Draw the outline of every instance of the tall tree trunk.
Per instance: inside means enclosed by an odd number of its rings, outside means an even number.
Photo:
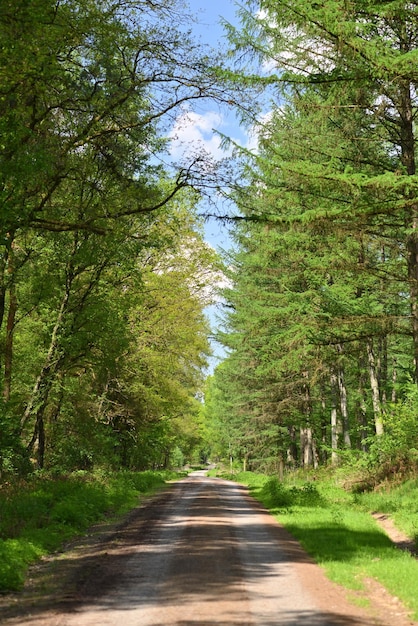
[[[418,204],[414,196],[404,198],[409,202],[410,219],[407,225],[410,229],[410,233],[406,241],[408,275],[411,309],[415,381],[418,385]],[[400,87],[400,105],[399,107],[401,124],[399,129],[401,141],[402,161],[408,175],[413,177],[416,173],[415,140],[414,131],[414,110],[411,93],[411,84],[405,80]],[[404,43],[405,51],[409,51],[409,43],[405,37]]]
[[[294,467],[297,462],[298,458],[297,435],[297,431],[295,426],[291,425],[288,429],[290,442],[289,446],[287,450],[287,463]]]
[[[328,459],[327,448],[329,447],[328,442],[328,418],[327,414],[326,391],[324,383],[323,381],[320,386],[321,392],[321,439],[322,445],[320,453],[320,459],[322,464],[326,464]]]
[[[279,480],[281,482],[283,482],[284,478],[284,463],[283,454],[279,454],[278,461],[278,468],[277,468]]]
[[[11,393],[12,374],[13,352],[13,345],[15,321],[17,309],[17,299],[15,285],[11,284],[9,287],[9,307],[7,319],[5,344],[4,365],[4,373],[3,396],[6,402],[10,401]]]
[[[379,353],[378,368],[379,384],[381,400],[382,407],[385,407],[387,400],[388,375],[387,340],[387,335],[381,337],[379,343]]]
[[[6,275],[5,277],[7,262],[7,257],[8,253],[6,247],[4,251],[0,257],[0,330],[1,330],[3,323],[5,312],[6,286]]]
[[[60,351],[60,335],[67,310],[70,292],[68,284],[57,315],[55,324],[51,335],[51,339],[47,355],[44,364],[36,381],[29,401],[21,421],[21,429],[22,431],[32,417],[36,417],[35,430],[39,436],[38,423],[42,422],[50,391],[63,358],[63,356]],[[35,442],[32,440],[29,449],[33,448]]]
[[[366,343],[367,350],[369,369],[371,392],[372,390],[372,400],[376,435],[381,436],[384,432],[382,411],[380,399],[379,387],[374,350],[372,340],[370,339]]]
[[[314,469],[317,469],[319,464],[319,456],[317,448],[316,440],[314,434],[314,432],[312,432],[312,437],[311,444],[313,460],[313,465]]]
[[[13,245],[13,236],[10,236],[7,270],[9,301],[9,305],[7,317],[6,332],[4,354],[4,372],[3,395],[6,402],[10,401],[11,391],[12,371],[14,331],[17,308],[16,284],[14,275],[15,271]]]
[[[45,432],[44,413],[39,416],[38,423],[38,436],[37,459],[37,464],[39,469],[42,469],[44,467],[45,447]]]
[[[301,456],[301,463],[304,468],[311,467],[316,463],[315,455],[316,449],[312,427],[310,422],[312,409],[309,382],[306,382],[303,386],[303,394],[304,398],[303,403],[303,411],[305,415],[305,423],[301,425],[300,430]],[[304,372],[302,376],[308,380],[309,376],[308,372]]]
[[[343,367],[341,363],[339,363],[337,371],[337,376],[342,422],[342,430],[344,446],[348,449],[352,448],[351,447],[351,442],[349,426],[348,401],[347,394],[347,389],[345,384],[345,380]],[[342,354],[343,350],[342,346],[338,344],[337,349],[338,353]]]
[[[414,371],[415,381],[418,385],[418,243],[417,238],[418,218],[414,218],[412,225],[413,234],[409,236],[407,244],[408,256],[408,276],[410,288],[411,313],[412,323],[412,331],[414,355]]]
[[[331,461],[334,466],[339,462],[338,450],[339,444],[339,438],[341,431],[341,423],[338,417],[338,383],[337,376],[334,370],[331,370],[330,376],[331,398]]]
[[[397,392],[396,388],[397,378],[397,359],[393,358],[392,380],[392,386],[391,401],[392,403],[396,403],[397,399]]]
[[[2,331],[6,308],[6,297],[8,281],[10,277],[9,266],[9,259],[11,248],[11,246],[14,236],[8,233],[2,254],[0,256],[0,333]],[[4,356],[4,352],[1,348],[0,359],[2,363]]]
[[[307,424],[300,427],[300,434],[301,456],[301,464],[304,468],[308,468],[313,466],[314,462],[313,445],[313,434],[311,426]]]
[[[345,384],[344,373],[341,367],[339,367],[337,376],[339,393],[340,403],[340,407],[342,419],[342,430],[344,446],[348,449],[352,448],[351,447],[351,441],[349,429],[348,405],[347,396],[347,389]]]
[[[44,407],[40,407],[37,413],[33,432],[31,440],[26,448],[28,452],[32,453],[34,448],[37,442],[36,453],[36,458],[37,466],[40,470],[44,467],[45,445],[45,435],[44,412]]]
[[[360,445],[363,452],[367,452],[367,446],[365,441],[368,435],[367,424],[367,409],[365,393],[365,373],[362,366],[359,376],[358,391],[357,412],[358,420],[357,420],[360,427],[360,434],[361,440]]]

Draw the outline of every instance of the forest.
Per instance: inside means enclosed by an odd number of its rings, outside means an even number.
[[[235,72],[235,81],[254,85],[267,95],[256,156],[235,147],[240,157],[240,184],[231,192],[242,217],[234,226],[234,248],[225,260],[232,287],[224,291],[225,310],[220,338],[229,352],[208,383],[206,410],[214,422],[213,435],[221,449],[250,469],[282,474],[286,468],[312,468],[349,461],[364,467],[379,466],[380,479],[418,464],[417,412],[418,352],[418,215],[416,148],[418,27],[416,2],[335,0],[328,2],[266,0],[246,3],[240,14],[242,27],[229,32],[234,57],[242,64],[242,73]]]
[[[69,471],[96,467],[145,469],[183,463],[183,456],[191,456],[200,436],[201,395],[207,357],[210,352],[208,323],[203,310],[211,301],[221,262],[202,238],[202,220],[197,210],[202,180],[211,186],[211,162],[201,154],[193,154],[187,163],[176,164],[168,161],[168,136],[175,119],[191,101],[207,98],[223,101],[227,90],[221,89],[207,55],[187,36],[187,17],[173,0],[158,2],[21,0],[2,2],[0,16],[1,61],[0,114],[2,149],[0,169],[1,203],[0,307],[1,361],[0,474],[24,474],[34,469]]]
[[[287,468],[315,468],[348,460],[380,466],[382,473],[418,467],[418,178],[416,172],[416,139],[418,34],[417,1],[330,0],[321,4],[308,0],[245,0],[237,7],[240,27],[224,23],[229,49],[213,51],[193,39],[189,26],[194,12],[176,0],[30,0],[5,0],[0,7],[0,119],[2,148],[0,158],[0,364],[1,370],[0,477],[23,476],[36,469],[60,472],[98,468],[140,470],[178,467],[211,459],[254,470],[282,473]],[[170,132],[179,116],[207,101],[232,110],[247,131],[257,133],[257,148],[250,151],[224,136],[225,159],[218,163],[197,149],[176,163],[170,156]],[[218,219],[229,223],[234,244],[224,254],[216,252],[203,238],[204,205],[210,202]],[[215,339],[225,347],[226,357],[208,376],[212,330],[205,310],[221,297],[223,306]],[[225,216],[215,204],[222,197],[234,208]]]

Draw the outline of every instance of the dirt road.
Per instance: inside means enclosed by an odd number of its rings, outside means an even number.
[[[195,473],[134,511],[122,526],[108,528],[87,538],[59,557],[42,564],[33,573],[33,579],[24,593],[0,604],[4,617],[2,624],[25,626],[175,626],[359,626],[412,624],[398,605],[372,606],[366,611],[348,603],[343,590],[329,582],[294,540],[249,496],[243,487],[223,480],[207,478],[203,473]]]

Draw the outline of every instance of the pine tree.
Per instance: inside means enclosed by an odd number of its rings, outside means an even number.
[[[417,68],[416,63],[418,36],[415,2],[350,2],[338,1],[322,3],[295,0],[289,3],[265,1],[247,3],[248,10],[242,10],[244,29],[231,35],[236,50],[249,52],[274,69],[262,82],[275,85],[280,100],[291,98],[294,105],[300,100],[299,110],[308,110],[312,125],[310,131],[305,124],[303,137],[311,136],[308,158],[299,159],[294,155],[282,165],[282,171],[290,177],[281,183],[281,191],[287,194],[288,203],[295,197],[306,206],[300,220],[320,223],[332,221],[356,237],[364,233],[385,239],[385,253],[390,250],[392,265],[401,258],[395,273],[399,281],[408,291],[411,316],[410,330],[414,344],[413,355],[416,381],[418,364],[417,263],[416,148],[415,129]],[[308,142],[302,141],[306,155]]]

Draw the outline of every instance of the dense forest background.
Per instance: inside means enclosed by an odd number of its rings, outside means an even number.
[[[253,71],[235,72],[235,80],[250,83],[267,94],[259,137],[259,150],[255,156],[235,147],[240,157],[241,184],[232,192],[242,218],[234,230],[235,247],[226,260],[232,287],[224,292],[226,311],[221,339],[230,352],[208,384],[207,410],[215,425],[212,433],[220,448],[252,469],[280,472],[286,467],[311,467],[348,460],[381,468],[382,475],[415,465],[418,459],[417,411],[418,353],[418,205],[416,161],[418,6],[416,2],[335,0],[327,2],[264,0],[243,3],[240,29],[228,29],[235,60]]]
[[[314,467],[353,458],[391,468],[418,464],[417,419],[418,347],[418,183],[416,172],[416,139],[418,31],[417,2],[332,0],[320,4],[306,0],[242,2],[239,29],[225,24],[231,47],[222,56],[193,41],[188,30],[192,15],[176,0],[139,1],[7,0],[0,7],[0,195],[0,311],[2,399],[0,421],[0,473],[26,472],[35,467],[64,471],[96,467],[142,469],[226,458],[252,468],[282,472],[285,467]],[[169,157],[169,133],[183,109],[207,100],[234,110],[246,128],[258,134],[257,151],[246,150],[224,137],[229,157],[219,165],[198,150],[175,164]],[[232,249],[221,259],[202,239],[201,198],[225,196],[234,204]],[[204,309],[218,297],[214,288],[226,274],[229,287],[222,292],[225,312],[217,338],[227,348],[227,356],[205,383],[210,331]]]

